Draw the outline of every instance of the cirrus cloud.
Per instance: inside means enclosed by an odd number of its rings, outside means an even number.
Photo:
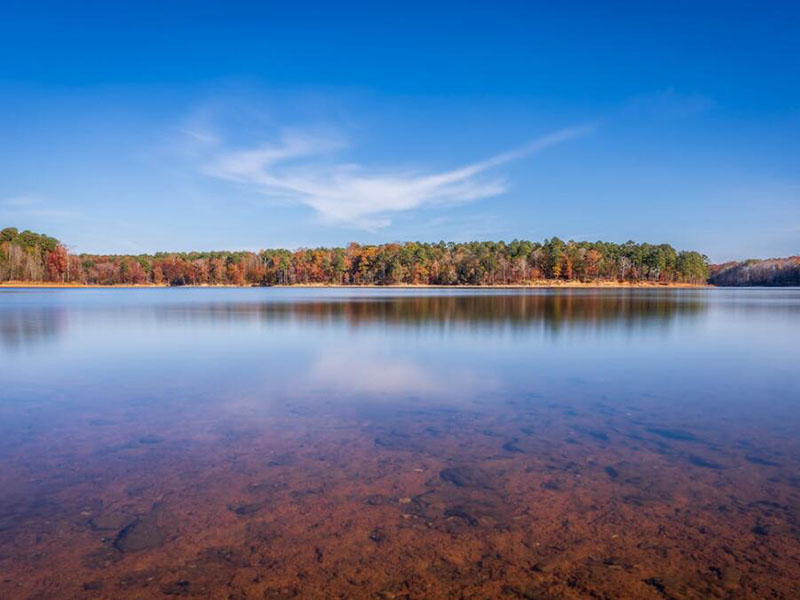
[[[75,212],[70,210],[66,210],[49,206],[47,202],[36,196],[28,195],[20,195],[0,200],[0,215],[10,218],[63,218],[77,216]]]
[[[204,174],[249,187],[266,196],[308,206],[327,222],[349,225],[368,230],[374,230],[391,225],[391,215],[431,205],[468,202],[500,195],[509,187],[507,181],[495,173],[498,167],[556,145],[585,135],[593,129],[593,125],[583,125],[559,130],[537,138],[515,149],[454,169],[428,173],[397,169],[372,169],[360,164],[337,162],[334,158],[336,152],[348,147],[343,139],[333,136],[317,136],[295,132],[285,132],[278,141],[245,148],[225,148],[216,140],[211,143],[211,151],[201,170]]]

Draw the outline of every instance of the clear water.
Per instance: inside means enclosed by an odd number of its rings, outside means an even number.
[[[586,597],[799,597],[800,566],[800,289],[460,290],[287,289],[216,289],[0,290],[0,598],[150,597],[247,598],[321,597],[408,598],[437,597],[581,598]]]

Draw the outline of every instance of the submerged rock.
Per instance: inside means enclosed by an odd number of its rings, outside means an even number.
[[[19,521],[15,515],[5,515],[0,517],[0,532],[3,532],[7,530],[11,530],[13,528],[17,525]]]
[[[247,566],[249,562],[247,557],[240,548],[225,546],[217,546],[203,549],[197,556],[196,560],[207,568],[230,568],[235,567],[237,568]]]
[[[441,479],[458,487],[471,488],[492,488],[489,476],[479,469],[466,466],[455,467],[443,469],[439,474]]]
[[[656,435],[673,440],[688,441],[696,441],[697,439],[695,435],[690,432],[684,430],[676,429],[662,428],[652,427],[647,429],[647,431]]]
[[[418,450],[420,446],[419,443],[406,434],[395,432],[391,432],[387,434],[378,436],[374,438],[374,442],[375,446],[391,450]]]
[[[123,553],[134,552],[154,548],[162,545],[166,538],[165,534],[152,517],[143,517],[137,519],[132,523],[124,528],[118,535],[114,542],[114,547]]]
[[[275,456],[268,461],[267,466],[272,467],[289,466],[295,463],[295,457],[291,454],[285,453],[283,454],[279,454]]]
[[[378,506],[390,504],[391,502],[390,497],[379,494],[372,494],[365,497],[364,501],[367,505],[374,506]]]
[[[250,504],[233,505],[228,508],[237,515],[241,516],[245,516],[257,513],[257,512],[263,508],[263,503],[254,503]]]
[[[387,535],[385,528],[381,527],[376,527],[369,536],[369,539],[377,544],[380,544],[386,541],[388,536]]]
[[[507,452],[518,453],[524,453],[524,450],[519,447],[516,442],[518,441],[516,438],[509,441],[502,445],[502,450]]]
[[[162,588],[162,594],[170,596],[184,596],[193,595],[191,583],[189,580],[180,580]]]
[[[725,468],[721,464],[711,461],[699,456],[695,455],[689,455],[689,462],[696,466],[718,470]]]
[[[479,523],[478,519],[477,519],[465,511],[456,507],[451,508],[447,508],[444,512],[445,517],[449,517],[461,519],[465,521],[468,525],[473,527],[478,525]]]
[[[609,440],[608,434],[601,430],[584,430],[581,432],[599,441],[605,442]]]
[[[154,435],[146,435],[138,439],[140,444],[145,444],[149,445],[163,443],[164,439],[158,436]]]
[[[88,591],[92,591],[101,590],[103,586],[103,582],[99,580],[92,580],[94,581],[87,582],[83,584],[83,590]]]
[[[773,466],[775,467],[780,466],[780,463],[767,459],[751,455],[749,455],[744,457],[746,461],[756,464],[764,466]]]
[[[92,529],[101,531],[106,530],[114,530],[118,531],[130,525],[135,519],[135,517],[126,513],[110,513],[99,515],[90,519],[89,523]]]
[[[103,545],[103,546],[87,554],[82,557],[82,562],[85,567],[92,570],[100,570],[105,569],[122,559],[122,553],[116,548],[110,545]]]

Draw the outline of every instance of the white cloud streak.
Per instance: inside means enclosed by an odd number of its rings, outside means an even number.
[[[331,155],[347,146],[343,140],[333,137],[322,137],[293,133],[284,133],[279,143],[267,143],[248,149],[227,149],[216,146],[211,156],[202,169],[205,174],[251,187],[267,196],[308,206],[326,221],[374,231],[391,224],[390,215],[430,205],[467,202],[496,196],[505,192],[508,186],[504,178],[488,173],[503,165],[589,133],[594,126],[586,125],[563,129],[535,139],[520,147],[456,169],[429,174],[423,174],[395,169],[372,171],[362,165],[330,161]]]
[[[48,218],[63,218],[76,216],[76,212],[66,210],[47,207],[42,200],[34,196],[16,196],[0,201],[0,213],[8,218],[25,218],[29,217]]]
[[[14,209],[25,208],[32,206],[38,203],[38,199],[32,196],[18,196],[5,199],[0,203],[5,207]]]

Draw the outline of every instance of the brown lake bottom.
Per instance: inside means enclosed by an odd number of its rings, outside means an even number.
[[[304,415],[221,426],[204,438],[184,438],[168,431],[72,450],[74,454],[16,455],[9,461],[18,489],[4,488],[0,530],[3,598],[419,598],[442,597],[485,598],[796,598],[800,579],[800,477],[784,442],[777,448],[736,438],[728,445],[699,438],[693,431],[655,424],[633,412],[595,405],[590,412],[529,400],[528,407],[503,415],[464,411],[398,411],[391,425]],[[95,422],[99,440],[120,438],[113,422]]]

